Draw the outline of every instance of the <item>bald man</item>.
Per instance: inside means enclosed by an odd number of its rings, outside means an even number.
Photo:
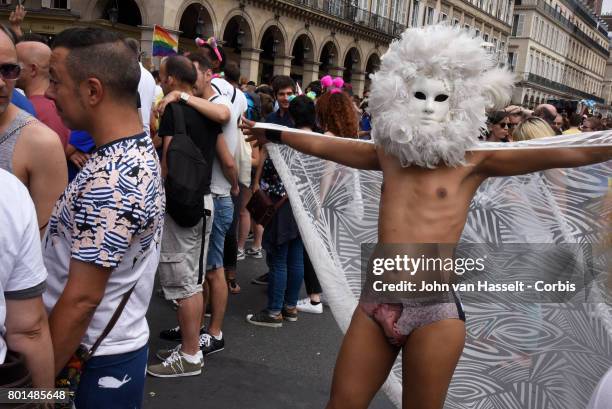
[[[33,117],[10,103],[10,97],[14,89],[20,73],[16,49],[13,40],[6,31],[0,28],[0,168],[4,169],[18,177],[27,188],[35,205],[39,230],[42,235],[48,222],[53,207],[67,184],[67,165],[62,146],[56,133]]]
[[[43,95],[49,86],[49,62],[51,54],[51,49],[44,43],[33,41],[25,41],[16,44],[17,55],[22,67],[20,78],[17,81],[17,86],[25,91],[26,95],[33,104],[37,114],[38,119],[57,133],[61,141],[64,148],[66,148],[70,131],[63,123],[59,116],[54,102]]]

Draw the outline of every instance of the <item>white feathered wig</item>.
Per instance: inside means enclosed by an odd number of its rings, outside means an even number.
[[[432,168],[437,164],[444,163],[449,166],[464,164],[465,152],[477,142],[481,129],[486,128],[486,109],[502,107],[509,101],[515,76],[506,69],[497,68],[493,57],[481,46],[482,40],[474,36],[473,32],[444,24],[438,24],[420,28],[410,28],[403,33],[400,40],[394,41],[383,57],[380,70],[373,75],[369,104],[373,125],[372,133],[375,143],[383,147],[387,153],[398,156],[402,166],[418,165]],[[423,136],[418,127],[411,124],[408,93],[415,79],[423,76],[443,81],[449,89],[450,112],[448,121],[441,124],[435,133],[428,132],[426,143],[418,143],[418,137]]]

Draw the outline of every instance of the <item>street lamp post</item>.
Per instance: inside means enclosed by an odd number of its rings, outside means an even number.
[[[240,50],[243,46],[243,44],[245,33],[242,29],[243,28],[240,28],[237,34],[236,45],[237,45],[237,49]]]
[[[116,1],[115,0],[115,5],[108,10],[108,16],[112,26],[114,27],[118,21],[119,13],[118,5]]]
[[[198,12],[197,20],[195,29],[196,33],[196,36],[202,38],[204,37],[204,21],[202,16],[203,6],[200,6],[200,8]]]

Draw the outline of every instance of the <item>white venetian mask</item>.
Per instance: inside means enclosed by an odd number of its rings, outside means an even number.
[[[413,126],[427,127],[435,124],[439,124],[448,121],[450,108],[449,93],[445,83],[441,80],[424,77],[419,77],[414,82],[410,88],[408,95],[411,119],[414,121]]]

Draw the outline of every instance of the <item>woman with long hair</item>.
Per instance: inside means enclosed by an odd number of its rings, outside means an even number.
[[[338,89],[334,89],[325,93],[317,99],[316,110],[317,118],[320,128],[324,131],[326,135],[350,138],[356,138],[359,130],[357,113],[355,112],[354,105],[351,99],[346,93],[342,92]]]

